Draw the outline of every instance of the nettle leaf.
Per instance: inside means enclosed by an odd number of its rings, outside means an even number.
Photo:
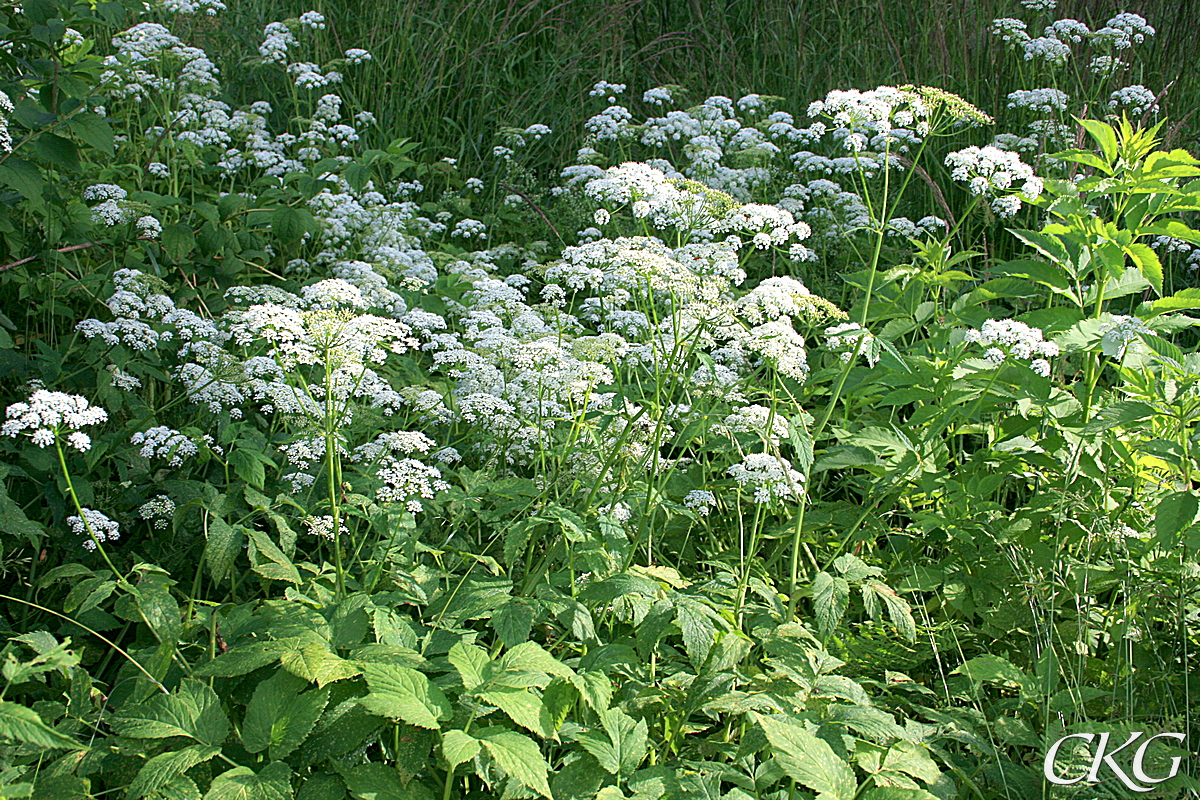
[[[503,687],[479,693],[479,697],[486,702],[499,708],[515,723],[544,738],[550,735],[543,725],[542,720],[544,708],[542,699],[526,689]]]
[[[115,732],[126,737],[151,739],[184,736],[205,744],[220,745],[229,732],[228,720],[217,696],[206,684],[193,678],[185,678],[175,693],[168,695],[156,695],[130,709],[125,709],[110,722]]]
[[[291,785],[292,772],[289,766],[282,762],[273,762],[257,773],[245,766],[235,767],[215,777],[209,790],[204,796],[204,800],[292,800],[293,796]]]
[[[246,531],[250,537],[249,557],[254,571],[266,578],[296,584],[302,583],[299,572],[283,552],[271,540],[267,532],[247,527]],[[265,562],[260,556],[266,558]]]
[[[443,734],[442,742],[443,754],[449,764],[453,768],[474,758],[479,751],[481,746],[480,741],[460,730],[450,730]]]
[[[505,646],[511,648],[528,639],[535,617],[535,611],[531,602],[523,598],[514,597],[502,605],[493,616],[491,620],[491,625]]]
[[[280,641],[262,641],[232,646],[229,650],[212,661],[197,668],[193,674],[198,677],[234,677],[250,673],[254,670],[278,660],[286,645]]]
[[[645,720],[636,720],[618,708],[610,708],[599,714],[603,730],[583,730],[572,735],[597,761],[603,769],[614,775],[631,775],[648,753],[648,726]]]
[[[813,605],[820,635],[827,635],[837,627],[849,606],[850,592],[849,584],[844,578],[832,576],[822,571],[813,580]]]
[[[158,755],[147,761],[127,789],[126,800],[137,800],[145,795],[162,789],[193,767],[215,757],[221,750],[220,746],[196,744],[180,750],[169,751]]]
[[[718,628],[718,622],[724,623],[717,612],[705,603],[686,595],[678,595],[675,600],[675,619],[681,630],[687,655],[692,664],[697,667],[703,664],[715,640]]]
[[[861,796],[861,800],[938,800],[937,796],[925,790],[920,789],[897,787],[876,787],[869,790]]]
[[[328,688],[313,690],[300,695],[299,690],[305,686],[304,681],[287,673],[280,672],[259,684],[247,706],[241,733],[242,741],[248,752],[257,753],[270,748],[269,756],[272,761],[284,759],[303,743],[320,717],[328,701],[329,692]]]
[[[523,735],[509,731],[491,731],[480,736],[480,740],[488,754],[509,778],[547,798],[552,798],[548,781],[549,766],[535,741]]]
[[[1173,543],[1179,533],[1190,526],[1195,521],[1198,511],[1198,500],[1193,492],[1176,492],[1165,497],[1159,502],[1155,516],[1155,526],[1156,538],[1161,545],[1168,546]]]
[[[1036,686],[1027,674],[1007,660],[991,654],[985,654],[968,660],[950,674],[965,674],[977,689],[982,683],[990,681],[1021,687],[1022,694],[1026,694],[1028,689],[1036,690]]]
[[[450,648],[447,658],[458,672],[466,690],[470,692],[484,683],[484,669],[490,661],[487,652],[478,646],[465,644],[461,639]]]
[[[809,789],[828,796],[830,800],[853,800],[857,789],[857,783],[853,772],[849,765],[837,757],[830,745],[798,724],[773,717],[766,717],[756,714],[755,719],[763,729],[771,745],[775,760],[787,775]]]
[[[87,749],[83,744],[47,725],[35,711],[25,706],[0,700],[0,737],[16,740],[25,744],[44,749],[69,749],[74,750]]]
[[[376,763],[358,765],[345,773],[346,784],[351,796],[357,800],[417,800],[425,795],[416,792],[417,786],[405,786],[398,771],[393,766]]]
[[[315,682],[321,687],[333,682],[359,675],[360,671],[353,663],[338,656],[332,651],[328,643],[316,635],[281,640],[280,660],[283,667],[293,674],[305,680]]]
[[[233,527],[218,517],[209,515],[207,519],[207,526],[205,532],[206,540],[204,555],[212,579],[218,582],[223,580],[231,574],[238,554],[242,552],[242,547],[245,539],[243,526]]]
[[[393,719],[399,719],[419,727],[434,729],[439,728],[439,719],[453,715],[453,709],[440,688],[434,684],[423,674],[410,668],[385,664],[367,663],[362,668],[371,692],[359,699],[359,703],[373,713]]]

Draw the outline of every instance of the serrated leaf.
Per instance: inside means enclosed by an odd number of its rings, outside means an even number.
[[[546,737],[549,733],[544,730],[541,720],[543,711],[543,701],[527,689],[502,687],[480,693],[479,697],[486,702],[499,708],[515,723],[542,737]]]
[[[164,226],[160,234],[160,241],[163,249],[170,258],[176,261],[183,260],[195,247],[195,236],[190,226],[184,223],[175,223]]]
[[[316,683],[321,687],[333,682],[358,675],[360,671],[353,663],[338,656],[331,650],[329,644],[314,636],[281,640],[280,660],[283,667],[296,676]]]
[[[241,733],[242,741],[248,752],[256,753],[269,749],[269,758],[273,761],[284,759],[304,742],[328,703],[329,689],[318,689],[299,694],[293,682],[302,684],[299,679],[282,672],[259,684],[247,706]]]
[[[486,651],[477,646],[465,644],[461,639],[450,648],[447,658],[457,671],[467,691],[473,690],[484,682],[484,669],[490,660]]]
[[[716,615],[712,608],[701,602],[685,595],[679,595],[675,602],[675,618],[680,627],[689,661],[696,667],[703,664],[714,642],[717,631],[717,625],[714,619]]]
[[[1151,406],[1141,401],[1121,401],[1101,409],[1082,429],[1083,435],[1088,436],[1097,434],[1107,430],[1152,418],[1157,411]]]
[[[228,734],[228,720],[217,696],[206,684],[193,678],[184,678],[176,692],[169,695],[155,695],[148,700],[125,710],[111,721],[114,731],[122,736],[151,739],[184,736],[204,744],[219,745]]]
[[[837,757],[830,745],[801,726],[792,722],[759,715],[755,715],[771,745],[775,760],[787,775],[806,787],[833,800],[853,800],[857,787],[853,771],[848,764]]]
[[[257,773],[245,766],[236,767],[216,776],[203,800],[292,800],[293,796],[291,785],[292,772],[289,766],[282,762],[273,762]]]
[[[206,539],[204,555],[212,579],[218,582],[223,580],[231,574],[237,555],[241,552],[244,539],[243,529],[241,525],[235,529],[217,516],[208,515],[205,533]]]
[[[861,800],[940,800],[937,796],[925,790],[899,787],[874,787],[861,796]]]
[[[536,743],[528,737],[509,731],[487,733],[479,739],[488,753],[504,773],[517,782],[545,797],[551,798],[550,789],[548,781],[549,767]]]
[[[110,156],[114,154],[114,131],[107,121],[102,117],[94,113],[80,113],[70,119],[68,126],[71,131],[90,146]]]
[[[272,213],[272,223],[271,227],[274,232],[284,244],[291,244],[299,241],[305,232],[304,218],[298,210],[289,206],[281,206]]]
[[[230,648],[228,652],[221,655],[212,661],[197,668],[193,673],[196,677],[234,677],[246,674],[279,659],[286,646],[286,641],[262,641],[238,645]]]
[[[264,577],[274,580],[279,580],[294,584],[302,583],[299,572],[287,557],[271,540],[268,534],[264,531],[248,527],[247,531],[250,537],[250,547],[249,552],[253,570]],[[267,561],[262,561],[259,556],[265,557]]]
[[[183,749],[165,752],[151,758],[144,764],[127,790],[126,796],[127,800],[137,800],[147,794],[162,789],[191,768],[212,758],[220,752],[220,746],[196,744]]]
[[[497,635],[506,647],[513,648],[528,638],[534,619],[534,609],[530,601],[519,597],[514,597],[502,605],[492,617],[491,624]]]
[[[1198,510],[1197,496],[1191,492],[1175,492],[1159,500],[1155,515],[1155,527],[1156,537],[1161,546],[1171,546],[1179,533],[1190,526],[1195,521]]]
[[[460,730],[451,730],[444,733],[442,739],[443,754],[449,764],[453,768],[474,758],[481,746],[479,740]]]
[[[424,674],[410,668],[384,664],[367,663],[362,666],[370,691],[368,695],[359,699],[359,703],[373,713],[393,719],[399,719],[419,727],[434,729],[439,728],[439,718],[452,716],[453,710],[440,688],[430,682]]]
[[[87,748],[76,740],[63,734],[46,724],[36,712],[29,708],[12,702],[0,701],[0,736],[44,749],[67,749],[78,750]]]
[[[822,571],[813,580],[813,597],[814,611],[818,624],[818,629],[821,635],[827,635],[836,628],[848,608],[850,595],[850,586],[844,578],[832,576]]]

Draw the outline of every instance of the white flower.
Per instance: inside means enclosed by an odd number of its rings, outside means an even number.
[[[1049,376],[1050,364],[1046,359],[1060,355],[1059,345],[1045,341],[1041,330],[1012,319],[999,320],[989,319],[980,328],[967,331],[963,341],[970,343],[978,343],[985,347],[984,359],[999,366],[1010,357],[1030,362],[1029,367],[1044,377]]]
[[[1135,316],[1117,315],[1112,315],[1110,319],[1101,323],[1100,330],[1103,335],[1101,345],[1104,354],[1120,359],[1124,356],[1130,343],[1140,339],[1142,335],[1153,334],[1152,330],[1146,326],[1142,319]]]
[[[683,505],[688,508],[692,509],[702,516],[708,516],[712,509],[716,504],[716,498],[713,492],[706,490],[693,490],[688,492],[683,501]]]
[[[308,516],[304,521],[305,526],[307,527],[310,534],[333,541],[335,539],[334,530],[334,521],[332,516],[328,515],[318,517]],[[338,522],[338,530],[341,535],[349,535],[349,530],[343,519]]]
[[[90,406],[85,397],[39,389],[33,393],[28,402],[21,402],[10,405],[6,411],[7,420],[0,429],[0,434],[14,438],[26,431],[38,446],[43,448],[53,443],[58,432],[64,429],[75,430],[88,425],[98,424],[107,420],[106,410]],[[90,438],[84,435],[68,437],[68,445],[84,452],[90,448]]]
[[[345,51],[345,56],[350,64],[360,64],[368,62],[372,60],[371,54],[366,50],[358,48],[352,48]]]
[[[325,21],[325,17],[317,11],[313,10],[302,13],[299,19],[300,24],[305,26],[313,30],[322,30],[326,28]]]
[[[731,466],[726,472],[740,485],[754,490],[754,502],[763,504],[798,496],[805,478],[802,474],[791,468],[791,463],[786,459],[767,453],[752,453],[746,455],[742,463]]]
[[[169,496],[160,494],[153,499],[139,506],[139,514],[143,520],[151,523],[154,529],[161,530],[168,528],[170,520],[176,509],[176,505]]]
[[[83,543],[84,548],[91,551],[96,550],[96,542],[113,542],[119,539],[120,532],[118,523],[110,519],[101,512],[87,508],[82,508],[82,518],[77,515],[68,516],[66,521],[72,532],[79,536],[89,536]]]

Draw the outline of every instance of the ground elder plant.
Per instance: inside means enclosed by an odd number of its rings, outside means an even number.
[[[493,167],[423,158],[404,138],[376,150],[362,140],[374,117],[341,93],[373,54],[344,44],[315,9],[258,28],[254,69],[277,93],[237,106],[221,84],[229,68],[205,51],[207,20],[231,13],[219,2],[138,5],[31,3],[1,11],[5,34],[0,171],[0,360],[5,412],[0,428],[0,627],[0,793],[12,797],[248,798],[834,798],[844,800],[1059,797],[1042,772],[1045,749],[1068,733],[1192,729],[1190,659],[1197,648],[1195,442],[1200,390],[1188,274],[1200,201],[1200,162],[1185,150],[1160,147],[1160,127],[1072,115],[1065,90],[1029,90],[1018,105],[1059,126],[1074,146],[1009,147],[981,129],[992,117],[953,93],[917,85],[834,91],[792,116],[779,98],[755,94],[687,103],[687,89],[596,83],[589,100],[602,107],[577,131],[555,131],[536,121],[498,129]],[[1040,38],[1010,19],[996,28],[1034,69],[1061,69],[1085,46],[1123,52],[1154,34],[1145,21],[1123,13],[1095,33],[1060,19]],[[523,154],[564,135],[578,139],[578,158],[549,178],[522,166]],[[1195,791],[1190,764],[1154,789],[1165,798]],[[972,238],[1003,227],[1015,257],[1003,259]],[[1157,777],[1182,753],[1163,746],[1142,765]],[[1072,792],[1123,796],[1109,774]],[[1153,100],[1130,90],[1112,107],[1149,108]],[[1087,754],[1073,751],[1057,767],[1082,776]]]

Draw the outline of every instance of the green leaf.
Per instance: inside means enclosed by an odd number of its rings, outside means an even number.
[[[265,531],[247,527],[246,531],[250,537],[249,555],[253,571],[269,579],[283,581],[294,584],[302,583],[297,569],[282,551],[278,548]],[[267,560],[263,561],[259,556],[264,556]]]
[[[148,580],[138,585],[136,598],[139,611],[146,620],[152,631],[161,643],[176,643],[182,624],[179,607],[166,584],[156,580]]]
[[[514,597],[502,605],[491,618],[491,625],[506,647],[511,648],[528,639],[535,615],[533,605],[524,598]]]
[[[893,744],[888,750],[883,761],[883,769],[907,774],[927,784],[932,784],[941,778],[941,772],[929,753],[929,749],[924,745],[902,739]]]
[[[465,644],[461,639],[450,648],[447,658],[458,672],[466,690],[471,691],[484,683],[484,669],[490,660],[486,652],[478,646]]]
[[[163,249],[170,258],[176,261],[182,261],[195,247],[195,238],[191,226],[181,222],[164,226],[160,236],[160,241]]]
[[[1003,658],[988,653],[969,660],[956,669],[951,674],[965,674],[977,689],[982,683],[990,681],[1008,685],[1017,685],[1024,692],[1030,679],[1022,670]]]
[[[148,700],[122,712],[110,722],[114,730],[121,736],[152,739],[185,736],[205,744],[220,745],[226,737],[229,729],[228,720],[217,696],[206,684],[193,678],[185,678],[175,693],[168,695],[155,695]]]
[[[320,687],[339,680],[356,676],[361,673],[353,663],[338,656],[331,650],[330,645],[315,634],[311,636],[290,638],[279,641],[282,646],[280,657],[282,666],[294,675],[308,681],[316,682]]]
[[[282,242],[289,245],[300,241],[305,231],[304,219],[298,210],[289,206],[281,206],[272,213],[272,229]]]
[[[136,800],[167,785],[193,767],[216,756],[221,750],[220,746],[196,744],[179,750],[165,752],[151,758],[144,764],[127,790],[126,800]]]
[[[76,740],[63,734],[46,724],[36,712],[29,708],[12,702],[0,701],[0,737],[16,740],[25,744],[44,749],[64,749],[79,750],[87,748]]]
[[[919,789],[896,787],[874,787],[861,796],[861,800],[940,800],[937,796],[925,790]]]
[[[799,724],[756,714],[755,718],[763,729],[772,748],[776,761],[786,774],[804,786],[833,800],[851,800],[855,795],[857,786],[853,771],[848,764],[838,758],[828,743],[809,732]]]
[[[832,576],[824,572],[817,574],[813,582],[813,603],[819,631],[823,636],[827,635],[837,627],[849,605],[850,589],[848,582],[844,578]]]
[[[1195,520],[1199,508],[1196,495],[1191,492],[1181,491],[1166,496],[1159,502],[1155,516],[1155,524],[1156,538],[1161,546],[1171,546],[1178,534],[1190,526]]]
[[[544,738],[548,735],[542,724],[543,701],[528,689],[503,687],[480,693],[479,697],[489,704],[497,706],[517,724]]]
[[[1140,304],[1137,314],[1143,318],[1151,317],[1174,311],[1200,308],[1200,288],[1187,288],[1166,297],[1159,298],[1149,303]]]
[[[114,155],[114,133],[110,125],[105,119],[94,113],[81,113],[71,118],[68,124],[69,129],[87,144],[96,149],[101,151],[110,156]]]
[[[1135,422],[1140,422],[1153,417],[1157,411],[1151,406],[1141,401],[1120,401],[1100,410],[1089,423],[1082,427],[1082,435],[1091,436],[1116,427],[1125,426]]]
[[[228,652],[197,668],[193,674],[198,677],[234,677],[246,674],[279,659],[286,645],[283,641],[261,641],[231,647]]]
[[[41,171],[33,164],[22,159],[10,156],[4,163],[0,164],[0,181],[16,191],[24,197],[36,211],[46,208],[43,196],[44,182]]]
[[[544,797],[552,798],[548,781],[549,767],[536,743],[528,737],[510,731],[488,732],[479,738],[488,753],[505,774],[520,784]]]
[[[474,758],[481,746],[480,741],[460,730],[451,730],[444,733],[442,739],[443,754],[449,764],[453,768]]]
[[[34,141],[34,148],[39,156],[64,170],[74,173],[80,171],[80,164],[77,147],[72,141],[56,134],[45,132],[41,132]]]
[[[212,579],[218,582],[223,580],[231,574],[236,558],[242,549],[245,528],[241,526],[233,527],[217,516],[207,515],[206,541],[204,555]]]
[[[434,729],[439,728],[439,718],[452,716],[453,710],[440,688],[430,682],[424,674],[406,667],[373,663],[363,664],[363,671],[371,691],[358,702],[373,713],[393,719],[399,719],[419,727]]]
[[[285,672],[280,672],[259,684],[247,706],[241,733],[242,741],[248,752],[257,753],[270,748],[269,758],[273,761],[282,760],[303,743],[320,717],[328,701],[329,689],[320,689],[298,694],[298,689],[304,686],[303,681]]]
[[[204,796],[204,800],[292,800],[293,796],[291,785],[292,770],[285,762],[273,762],[256,774],[250,767],[241,766],[228,770],[215,778],[209,790]]]
[[[1116,161],[1118,141],[1115,129],[1106,123],[1096,119],[1080,119],[1075,119],[1088,133],[1100,148],[1106,162],[1111,165]]]

